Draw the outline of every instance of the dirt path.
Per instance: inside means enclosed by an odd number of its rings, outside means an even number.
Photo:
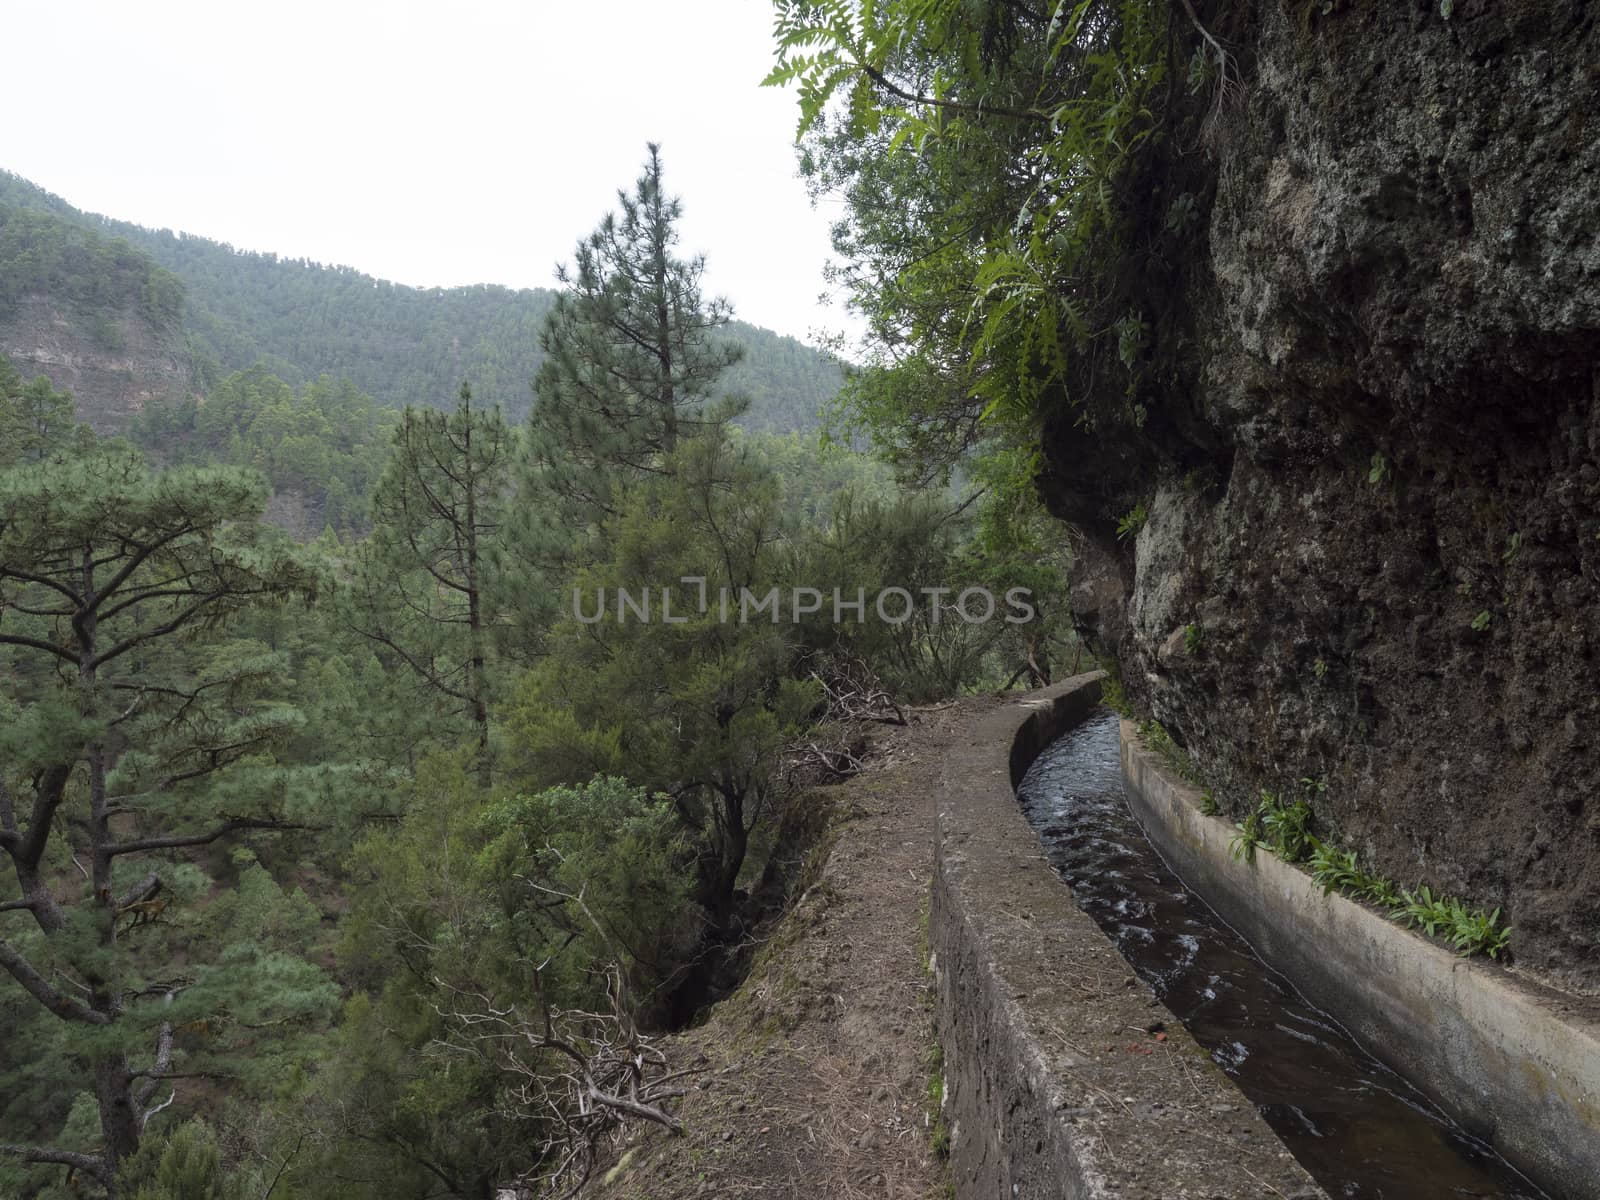
[[[976,699],[917,715],[911,726],[878,736],[864,774],[824,792],[837,808],[808,888],[762,948],[745,984],[700,1027],[675,1037],[669,1050],[677,1065],[704,1067],[678,1111],[689,1133],[681,1139],[640,1131],[592,1194],[619,1200],[675,1200],[682,1197],[874,1198],[878,1200],[919,1200],[947,1195],[947,1172],[932,1147],[929,1094],[932,1041],[929,979],[924,969],[926,904],[932,865],[932,834],[940,757],[951,730],[997,701]]]

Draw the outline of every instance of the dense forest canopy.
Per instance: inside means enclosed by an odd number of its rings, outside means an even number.
[[[92,316],[130,307],[159,328],[173,328],[182,316],[183,285],[125,238],[103,235],[90,227],[72,225],[46,211],[0,203],[0,319],[12,312],[25,295],[46,294],[65,301]]]

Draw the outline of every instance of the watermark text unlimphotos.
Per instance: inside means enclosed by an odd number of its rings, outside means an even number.
[[[774,587],[762,592],[745,587],[710,590],[704,576],[684,576],[677,586],[601,589],[587,595],[581,587],[573,590],[573,614],[580,623],[596,624],[613,614],[618,622],[681,624],[698,617],[714,616],[722,623],[799,623],[809,618],[829,619],[837,625],[848,622],[865,623],[871,616],[888,625],[902,625],[923,612],[931,625],[947,618],[977,625],[998,619],[1008,624],[1025,624],[1037,619],[1030,589],[1019,587],[1008,589],[1000,599],[988,587],[922,587],[914,590],[896,586],[874,590],[833,588],[827,591],[810,587]]]

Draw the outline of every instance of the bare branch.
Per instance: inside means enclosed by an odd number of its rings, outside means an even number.
[[[176,1098],[176,1087],[166,1101],[145,1111],[140,1118],[140,1128],[142,1133],[150,1119],[173,1104]]]
[[[231,833],[249,830],[290,831],[305,830],[313,827],[302,823],[283,821],[271,818],[229,817],[220,825],[205,833],[188,835],[157,836],[113,843],[102,848],[103,852],[112,857],[153,850],[189,847],[209,844]]]
[[[142,1074],[147,1075],[147,1081],[134,1093],[135,1104],[141,1107],[147,1103],[170,1068],[173,1051],[174,1031],[170,1022],[164,1022],[160,1028],[155,1059],[150,1069]],[[156,1110],[146,1114],[145,1120]]]

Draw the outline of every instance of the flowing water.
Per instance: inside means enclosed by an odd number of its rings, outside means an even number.
[[[1294,1155],[1332,1196],[1363,1200],[1456,1200],[1469,1196],[1508,1200],[1553,1200],[1438,1109],[1404,1079],[1373,1058],[1329,1016],[1307,1001],[1173,874],[1147,839],[1125,800],[1116,715],[1105,712],[1063,735],[1037,759],[1017,791],[1023,811],[1039,834],[1055,871],[1071,886],[1078,904],[1111,937],[1130,964],[1259,1110]]]

